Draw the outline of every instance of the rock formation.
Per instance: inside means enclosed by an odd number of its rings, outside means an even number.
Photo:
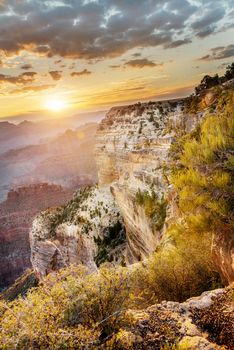
[[[46,212],[35,221],[31,232],[32,252],[32,262],[39,275],[44,275],[50,271],[55,270],[71,262],[83,262],[93,270],[98,264],[109,260],[120,261],[124,264],[130,264],[147,258],[156,248],[162,240],[167,227],[173,220],[177,220],[181,217],[176,201],[176,194],[169,182],[168,176],[169,164],[169,150],[176,137],[192,131],[201,122],[206,110],[196,113],[187,113],[185,107],[187,99],[179,99],[170,101],[139,103],[129,106],[113,107],[99,125],[96,136],[95,153],[99,182],[98,188],[93,191],[92,201],[85,202],[82,210],[76,206],[76,217],[81,216],[80,222],[66,214],[62,222],[56,222],[53,229],[53,235],[47,234],[40,236],[50,219]],[[225,281],[230,283],[233,279],[233,237],[228,241],[220,236],[218,245],[214,243],[213,254],[219,265]],[[126,232],[126,243],[121,253],[118,245],[123,246],[122,227],[113,237],[115,244],[111,248],[110,237],[105,237],[104,230],[108,231],[117,224],[116,218],[112,221],[112,212],[108,213],[110,220],[103,227],[102,219],[103,211],[99,216],[100,201],[105,191],[113,209],[119,213],[119,222],[124,225]],[[96,213],[87,226],[86,221],[87,212],[93,211],[93,202],[96,207]],[[93,220],[101,225],[101,229],[93,225]],[[88,229],[83,235],[84,227]],[[72,208],[66,207],[68,212]],[[207,100],[212,100],[208,95]],[[105,198],[104,203],[108,206]]]
[[[89,267],[90,271],[95,271],[98,264],[106,260],[119,260],[123,258],[125,251],[124,237],[125,236],[119,211],[110,192],[109,186],[100,188],[95,187],[86,188],[78,190],[74,197],[66,207],[62,208],[50,209],[44,212],[35,219],[30,233],[31,253],[31,259],[33,267],[39,278],[51,272],[69,264],[77,264],[82,263]]]
[[[64,189],[60,186],[56,185],[50,185],[46,183],[42,183],[26,187],[22,187],[11,191],[8,194],[7,200],[0,204],[0,289],[5,287],[14,282],[16,278],[18,278],[25,269],[31,266],[30,259],[29,230],[32,224],[34,216],[42,210],[51,206],[60,205],[66,202],[71,196],[71,191]]]
[[[96,266],[105,261],[116,261],[126,264],[142,260],[155,250],[161,239],[167,223],[171,217],[178,214],[178,210],[175,204],[175,195],[169,185],[164,170],[168,157],[168,150],[178,130],[190,131],[197,123],[201,117],[197,115],[189,118],[183,113],[183,100],[156,103],[152,102],[125,107],[112,108],[98,127],[95,150],[99,181],[99,187],[88,190],[88,199],[79,191],[71,202],[64,210],[55,212],[48,211],[37,217],[33,224],[30,236],[32,253],[31,257],[33,266],[40,277],[69,263],[83,263],[93,270]],[[145,200],[153,205],[151,212],[146,211]],[[126,239],[123,230],[123,223],[126,230]]]
[[[96,159],[100,186],[110,184],[113,195],[120,210],[126,227],[128,247],[128,262],[133,262],[144,259],[152,253],[161,240],[162,234],[170,218],[177,215],[177,208],[175,204],[173,190],[169,185],[165,169],[167,165],[169,148],[178,132],[187,132],[192,130],[202,116],[196,115],[188,117],[183,111],[184,105],[184,100],[175,100],[177,101],[151,102],[129,106],[112,108],[108,113],[99,126],[96,138]],[[155,212],[147,213],[144,201],[149,203],[152,197],[152,204],[154,195],[154,201],[158,201],[158,209],[162,208],[161,212],[155,208]]]
[[[232,300],[233,287],[226,289],[218,289],[211,291],[202,293],[199,297],[194,297],[182,303],[168,301],[164,301],[160,304],[151,306],[145,310],[138,311],[134,310],[128,310],[126,320],[131,320],[130,322],[126,321],[125,325],[121,332],[118,342],[118,346],[124,348],[130,343],[134,349],[163,349],[166,341],[169,349],[211,350],[220,349],[233,349],[234,330],[233,326],[234,318]],[[177,346],[170,345],[176,343]]]

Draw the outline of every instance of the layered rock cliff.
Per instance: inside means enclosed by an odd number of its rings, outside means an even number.
[[[62,211],[70,212],[74,201],[83,204],[74,207],[76,213],[72,218],[66,214],[61,222],[55,220],[52,238],[50,234],[36,234],[44,231],[44,227],[54,219],[49,218],[50,213],[45,213],[35,221],[31,233],[32,262],[39,275],[44,275],[69,263],[77,263],[82,262],[92,270],[105,261],[114,261],[129,264],[143,260],[149,256],[163,240],[167,228],[171,222],[178,222],[182,216],[177,205],[177,195],[169,181],[168,177],[171,161],[169,150],[177,138],[194,130],[202,120],[206,113],[210,108],[215,111],[217,99],[216,94],[210,91],[200,98],[200,111],[194,111],[192,107],[188,110],[189,99],[179,99],[170,101],[139,103],[129,106],[113,107],[99,125],[96,135],[95,148],[95,156],[99,179],[98,188],[92,189],[92,200],[83,202],[79,197],[74,199],[72,203]],[[224,283],[230,283],[234,280],[233,255],[233,233],[230,238],[216,235],[213,246],[213,254],[215,262],[223,277]],[[100,205],[101,201],[112,208],[107,214],[109,221],[103,221],[103,212]],[[93,217],[88,219],[88,226],[86,222],[88,213],[93,211],[93,204],[96,208]],[[118,213],[118,222],[113,214],[113,210]],[[74,217],[82,217],[78,223]]]
[[[34,269],[39,277],[44,276],[50,272],[71,264],[77,264],[81,263],[87,266],[90,271],[95,271],[100,263],[107,261],[124,261],[125,247],[125,232],[120,214],[113,197],[108,186],[100,189],[96,187],[88,187],[78,190],[67,206],[48,210],[37,217],[34,221],[30,235],[31,251],[31,259]]]
[[[183,112],[184,100],[174,100],[174,101],[139,103],[131,106],[112,108],[100,124],[97,132],[95,152],[99,179],[99,184],[97,188],[91,188],[82,192],[78,192],[67,207],[43,213],[34,221],[30,236],[31,240],[31,257],[33,266],[39,276],[44,276],[49,272],[71,263],[83,263],[93,270],[101,263],[105,261],[115,261],[124,265],[142,260],[152,253],[160,242],[168,222],[174,216],[178,216],[178,211],[175,201],[175,194],[169,184],[165,170],[168,158],[168,151],[176,134],[192,130],[203,115],[188,116]]]
[[[153,252],[161,240],[164,229],[172,216],[178,216],[178,209],[175,202],[175,193],[169,184],[166,171],[168,160],[168,152],[171,144],[178,134],[191,131],[197,124],[202,117],[203,113],[190,116],[183,112],[185,100],[175,100],[173,101],[141,103],[130,106],[112,108],[101,123],[98,129],[96,139],[96,159],[100,186],[109,184],[113,195],[120,210],[126,227],[128,247],[127,252],[127,258],[129,263],[144,259]]]
[[[32,186],[18,188],[9,192],[8,195],[7,200],[0,204],[0,290],[14,282],[22,273],[25,269],[31,266],[30,257],[29,232],[34,217],[42,210],[51,206],[60,205],[66,202],[71,197],[71,191],[63,189],[61,186],[55,185],[50,185],[46,183],[41,183],[43,184],[31,185]]]

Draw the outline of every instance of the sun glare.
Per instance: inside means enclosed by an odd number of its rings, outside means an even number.
[[[65,101],[64,101],[58,97],[56,97],[58,98],[52,97],[47,99],[45,105],[48,110],[56,112],[57,110],[57,112],[63,110],[66,106],[66,105]]]

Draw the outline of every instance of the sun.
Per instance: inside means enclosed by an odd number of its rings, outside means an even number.
[[[46,108],[51,111],[58,112],[66,108],[66,102],[59,97],[51,97],[46,100],[45,105]]]

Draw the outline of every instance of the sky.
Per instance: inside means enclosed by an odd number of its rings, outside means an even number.
[[[108,109],[112,106],[133,103],[137,101],[158,100],[186,96],[192,92],[194,87],[205,74],[223,74],[225,67],[233,61],[234,53],[234,0],[51,0],[0,0],[0,119],[5,120],[26,115],[29,120],[39,115],[51,118],[83,112]]]

